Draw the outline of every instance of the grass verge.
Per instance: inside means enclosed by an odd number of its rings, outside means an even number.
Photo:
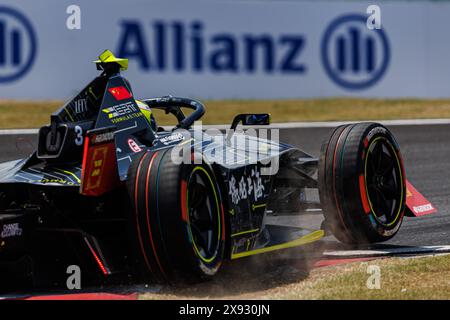
[[[237,272],[233,277],[227,277],[204,284],[192,285],[186,288],[162,288],[160,292],[141,295],[140,299],[206,299],[210,298],[229,299],[361,299],[365,300],[370,299],[402,300],[409,299],[450,299],[450,255],[441,255],[441,256],[410,258],[394,258],[353,263],[337,266],[314,269],[306,277],[303,270],[303,276],[292,276],[292,270],[288,278],[286,272],[279,274],[275,271],[271,273],[276,275],[276,282],[272,285],[263,286],[249,278],[244,281]],[[380,289],[368,289],[367,282],[371,274],[368,273],[368,266],[379,266],[380,274]],[[264,279],[267,283],[271,283],[271,279]],[[230,289],[235,285],[237,289]],[[219,296],[216,292],[223,292]],[[280,277],[285,278],[281,282]]]
[[[265,296],[272,299],[361,299],[365,300],[372,299],[399,300],[450,299],[450,255],[442,256],[414,258],[395,258],[359,263],[354,263],[347,265],[314,270],[309,278],[303,283],[289,285]],[[368,265],[380,267],[380,289],[368,289],[367,284],[368,279],[371,275],[368,271]]]
[[[393,100],[336,98],[331,99],[285,100],[254,100],[250,101],[240,100],[214,101],[204,101],[207,109],[207,113],[202,120],[204,124],[223,124],[230,123],[235,115],[239,113],[256,113],[267,112],[271,114],[273,122],[316,121],[333,121],[346,120],[350,121],[369,120],[410,119],[433,118],[450,118],[450,100],[393,99]],[[22,101],[2,100],[0,104],[0,128],[36,128],[48,123],[50,114],[62,105],[63,101]],[[155,114],[160,125],[169,125],[174,124],[172,117],[159,112]]]

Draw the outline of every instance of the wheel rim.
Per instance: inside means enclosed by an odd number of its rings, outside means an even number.
[[[215,259],[217,255],[220,242],[221,227],[219,202],[215,186],[208,172],[203,167],[195,167],[189,178],[187,189],[187,199],[189,223],[189,227],[194,248],[197,254],[204,262],[209,263]]]
[[[365,169],[365,177],[369,202],[372,214],[380,223],[386,226],[390,226],[394,224],[398,221],[403,205],[403,172],[401,163],[397,154],[391,143],[383,137],[377,137],[369,146],[366,158]]]

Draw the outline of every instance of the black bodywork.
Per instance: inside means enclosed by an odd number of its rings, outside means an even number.
[[[13,288],[17,288],[19,278],[35,285],[56,285],[65,286],[68,266],[77,264],[83,272],[83,282],[96,282],[130,275],[130,253],[127,222],[130,206],[125,182],[130,164],[143,151],[171,148],[182,143],[201,152],[209,161],[217,177],[226,208],[228,249],[227,257],[231,259],[255,249],[293,240],[311,232],[301,229],[285,232],[266,222],[268,215],[292,211],[299,213],[318,205],[307,201],[305,189],[317,188],[317,160],[306,153],[289,145],[255,137],[248,137],[259,149],[237,144],[240,133],[230,135],[225,134],[195,136],[192,125],[206,112],[202,104],[190,99],[167,97],[139,101],[135,100],[129,83],[120,74],[118,67],[112,64],[105,67],[103,73],[84,88],[79,94],[51,116],[51,123],[40,130],[37,150],[27,158],[0,164],[0,264],[2,280],[0,289],[7,290],[6,282],[11,282]],[[118,184],[106,192],[94,196],[81,194],[86,135],[98,132],[113,132],[116,154]],[[172,129],[158,127],[153,117],[147,117],[138,104],[144,104],[153,109],[158,108],[174,115],[179,124]],[[229,160],[215,158],[209,151],[220,147]],[[274,165],[279,169],[265,176],[263,170]],[[187,118],[182,110],[187,108],[192,110]]]

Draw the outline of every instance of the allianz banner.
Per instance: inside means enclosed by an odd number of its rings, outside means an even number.
[[[366,24],[370,2],[340,1],[285,2],[271,1],[216,1],[80,0],[73,1],[57,0],[3,0],[0,6],[0,99],[67,99],[98,73],[92,61],[105,49],[110,49],[119,57],[129,58],[129,69],[125,75],[131,83],[136,96],[143,98],[170,94],[197,98],[228,99],[262,99],[349,96],[374,97],[450,97],[450,3],[428,2],[381,2],[381,29],[369,29]],[[80,30],[67,27],[67,8],[74,3],[80,8]]]

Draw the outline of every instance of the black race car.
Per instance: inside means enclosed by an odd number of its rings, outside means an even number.
[[[293,146],[235,131],[238,124],[262,128],[270,122],[269,114],[239,114],[234,120],[230,130],[213,134],[196,129],[194,123],[203,116],[205,109],[200,102],[184,98],[166,97],[144,100],[135,99],[130,84],[119,73],[127,68],[127,60],[117,58],[109,51],[105,51],[96,62],[101,73],[77,95],[51,116],[49,125],[40,128],[37,150],[27,158],[0,164],[0,263],[2,284],[19,276],[37,285],[57,284],[65,285],[69,266],[80,266],[83,282],[103,280],[125,275],[137,279],[151,279],[168,282],[183,278],[199,280],[215,276],[225,259],[234,259],[302,245],[322,239],[327,229],[340,241],[357,244],[386,241],[397,234],[405,214],[413,216],[434,211],[430,203],[416,204],[422,199],[412,186],[408,188],[404,167],[398,144],[388,129],[378,123],[357,123],[340,126],[332,131],[322,147],[319,160]],[[280,225],[270,216],[302,214],[320,210],[324,217],[321,228],[312,229]],[[153,113],[158,108],[177,118],[177,126],[169,129],[160,127]]]

